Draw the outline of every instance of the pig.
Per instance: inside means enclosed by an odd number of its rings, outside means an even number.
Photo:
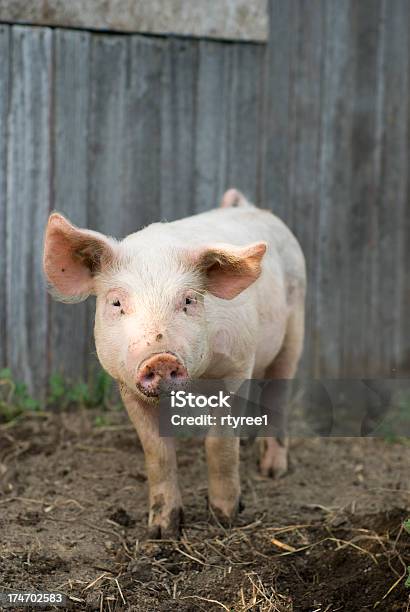
[[[149,490],[149,536],[156,538],[177,537],[183,518],[181,493],[178,485],[175,440],[159,434],[159,397],[162,383],[166,383],[168,390],[182,388],[188,380],[201,379],[239,380],[246,379],[290,379],[294,377],[303,347],[306,280],[304,255],[295,237],[283,222],[269,211],[256,208],[237,189],[228,189],[218,208],[177,221],[153,223],[120,241],[92,230],[77,228],[59,213],[52,213],[49,218],[44,242],[44,269],[53,297],[64,302],[79,302],[91,295],[96,296],[95,339],[97,354],[103,368],[118,382],[123,401],[143,447]],[[206,436],[205,442],[208,476],[208,503],[213,513],[227,524],[231,523],[240,508],[239,437]],[[285,436],[260,437],[260,470],[263,476],[279,477],[287,471],[287,440]]]

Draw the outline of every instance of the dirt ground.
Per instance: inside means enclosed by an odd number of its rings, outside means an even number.
[[[197,441],[181,441],[179,452],[180,476],[185,501],[185,529],[181,541],[148,541],[145,536],[147,487],[141,448],[125,414],[79,410],[56,415],[29,417],[16,425],[0,427],[0,591],[33,589],[64,592],[69,598],[69,609],[86,610],[185,611],[207,610],[314,611],[410,610],[409,591],[405,586],[406,565],[410,564],[410,536],[403,530],[402,521],[410,515],[410,445],[371,439],[306,439],[292,441],[290,473],[277,483],[260,477],[256,469],[255,447],[247,442],[242,448],[243,511],[233,529],[225,529],[209,519],[206,503],[206,471],[203,448]]]

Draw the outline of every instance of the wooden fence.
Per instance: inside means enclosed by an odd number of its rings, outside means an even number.
[[[5,25],[0,27],[0,366],[8,366],[41,397],[50,373],[60,371],[72,379],[87,377],[92,358],[92,302],[72,306],[53,303],[46,294],[41,268],[43,230],[50,210],[60,210],[76,223],[120,237],[157,219],[172,219],[213,207],[227,187],[235,185],[264,207],[269,207],[288,222],[301,242],[307,256],[309,279],[305,373],[330,377],[404,374],[410,370],[410,313],[409,106],[409,8],[407,0],[360,0],[274,0],[271,4],[271,31],[268,45],[132,35],[113,35],[71,30]]]

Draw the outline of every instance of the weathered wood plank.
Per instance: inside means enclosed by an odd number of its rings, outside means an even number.
[[[161,73],[163,42],[141,37],[108,37],[92,35],[92,70],[90,131],[89,188],[90,223],[92,228],[121,237],[160,217],[160,175]]]
[[[9,80],[10,50],[10,28],[7,26],[0,26],[0,57],[3,59],[0,63],[0,368],[6,367],[6,338],[7,334],[6,315],[6,270],[7,262],[6,239],[6,184],[7,162],[7,118],[9,102],[10,86]]]
[[[377,232],[375,239],[373,273],[378,275],[374,280],[374,295],[372,309],[376,314],[374,318],[376,323],[367,337],[367,350],[371,352],[373,344],[379,347],[373,367],[381,374],[390,377],[408,374],[410,370],[410,320],[409,316],[410,298],[410,277],[408,272],[410,263],[410,230],[409,221],[410,213],[409,182],[410,148],[410,109],[409,105],[410,93],[410,44],[409,40],[410,16],[410,5],[404,0],[392,3],[383,1],[383,20],[384,28],[378,77],[383,87],[380,97],[380,110],[377,126],[381,150],[377,172],[378,180],[375,210]]]
[[[251,4],[246,0],[211,0],[195,2],[191,0],[149,0],[85,0],[46,0],[0,0],[0,20],[5,22],[57,26],[95,30],[123,32],[135,32],[189,36],[223,39],[265,41],[267,34],[267,21],[266,0],[253,0]]]
[[[410,264],[410,240],[408,239],[410,235],[410,124],[410,104],[407,116],[407,129],[405,135],[407,141],[406,154],[407,163],[406,170],[407,182],[404,197],[404,208],[402,218],[399,222],[401,237],[401,241],[400,258],[398,264],[402,270],[400,279],[402,284],[401,293],[400,316],[400,337],[398,351],[399,355],[397,375],[408,378],[410,375],[410,317],[408,316],[410,311],[410,276],[408,272]],[[404,27],[407,27],[407,59],[410,63],[410,42],[409,38],[410,26],[409,4],[402,0],[402,2],[407,8],[407,19],[403,19]],[[407,91],[405,95],[410,101],[410,87],[409,66],[407,69]]]
[[[234,186],[243,191],[255,203],[259,194],[258,186],[260,167],[260,139],[263,84],[264,60],[265,48],[260,45],[250,45],[234,44],[227,48],[229,59],[229,87],[226,92],[228,109],[227,108],[228,126],[225,144],[226,150],[226,172],[224,189]]]
[[[123,162],[125,166],[124,181],[124,202],[125,214],[131,223],[124,228],[127,234],[132,224],[137,228],[159,220],[160,216],[161,188],[160,176],[161,170],[161,82],[164,59],[164,53],[167,49],[167,42],[160,39],[150,39],[145,37],[135,36],[130,39],[127,79],[126,105],[123,129]]]
[[[161,186],[160,201],[161,219],[170,220],[191,214],[195,188],[195,140],[193,136],[195,132],[196,112],[196,86],[198,63],[198,42],[175,39],[171,39],[165,55],[162,80],[161,107],[162,111],[161,128]]]
[[[127,88],[128,38],[113,36],[108,37],[93,34],[91,38],[91,63],[90,72],[92,79],[90,84],[89,155],[89,191],[88,210],[89,224],[92,229],[111,234],[117,237],[125,234],[123,185],[124,177],[124,144],[122,140],[125,110],[125,100]]]
[[[48,321],[48,298],[42,273],[42,242],[45,225],[49,210],[50,188],[50,101],[52,62],[52,35],[49,29],[14,27],[12,31],[12,59],[11,72],[12,84],[9,126],[7,193],[7,361],[17,378],[23,380],[40,396],[44,395],[48,364],[47,345]]]
[[[193,212],[199,212],[207,210],[217,205],[226,187],[226,151],[228,116],[228,108],[227,101],[229,89],[230,61],[229,50],[225,44],[206,41],[199,41],[199,62],[197,80],[195,147],[195,177],[196,183]]]
[[[263,206],[271,209],[286,222],[289,210],[288,179],[290,100],[292,73],[290,63],[291,59],[292,31],[290,25],[293,21],[293,13],[294,3],[287,0],[270,0],[270,29],[267,56],[266,79],[266,99],[264,117],[264,129],[261,143],[264,152],[263,157],[261,199]]]
[[[379,57],[382,29],[381,0],[365,0],[359,3],[351,2],[352,66],[350,71],[354,78],[351,136],[351,149],[345,163],[350,163],[352,169],[350,191],[344,205],[344,216],[346,221],[344,242],[345,246],[343,268],[340,278],[343,291],[342,296],[343,309],[341,314],[342,338],[341,351],[342,356],[341,376],[348,377],[356,375],[369,376],[378,374],[376,370],[380,365],[379,335],[373,326],[373,333],[369,333],[371,318],[371,298],[374,288],[371,287],[371,256],[378,243],[372,236],[372,213],[376,204],[377,194],[377,176],[375,176],[375,163],[378,153],[378,147],[376,135],[377,107],[378,102],[377,89],[379,77]],[[367,341],[373,335],[370,351]]]
[[[319,211],[316,231],[312,237],[318,244],[316,285],[309,288],[316,293],[315,335],[316,345],[313,372],[317,375],[328,377],[338,377],[342,374],[343,354],[343,308],[344,288],[349,271],[346,267],[347,257],[347,240],[346,205],[351,196],[351,141],[354,86],[352,24],[351,2],[324,2],[326,40],[324,50],[323,86],[321,119],[321,147],[318,171],[319,175]]]
[[[308,274],[309,289],[306,302],[306,328],[305,347],[300,372],[308,370],[314,360],[315,343],[316,337],[314,316],[315,294],[310,288],[316,284],[317,262],[317,245],[314,239],[317,227],[319,204],[319,185],[318,168],[320,153],[321,100],[323,86],[322,75],[324,52],[324,17],[322,0],[314,0],[308,3],[301,0],[293,1],[292,22],[288,25],[292,30],[291,44],[289,50],[292,75],[290,79],[288,163],[287,186],[288,199],[286,216],[293,231],[299,240],[305,255]]]
[[[90,71],[89,58],[90,34],[86,32],[63,30],[59,29],[54,32],[55,40],[54,128],[53,149],[53,208],[67,216],[72,222],[81,227],[87,227],[88,170],[87,166],[88,150],[88,118]],[[69,379],[76,380],[83,377],[92,347],[88,341],[90,335],[87,329],[88,321],[86,304],[70,305],[57,303],[52,301],[50,307],[50,373],[59,372]]]

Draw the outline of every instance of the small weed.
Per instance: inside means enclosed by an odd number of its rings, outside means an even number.
[[[95,373],[91,378],[89,384],[83,382],[71,383],[64,378],[59,372],[50,376],[47,395],[44,402],[40,402],[31,396],[25,384],[14,380],[11,370],[7,368],[0,370],[0,422],[9,422],[28,412],[41,411],[41,409],[52,408],[64,409],[74,405],[81,406],[85,408],[102,407],[108,409],[120,407],[113,380],[102,370]]]
[[[94,377],[93,377],[89,386],[89,406],[96,406],[113,407],[113,379],[104,371],[100,369]]]
[[[398,400],[396,404],[393,408],[389,416],[377,429],[377,435],[382,436],[386,442],[395,443],[409,444],[410,420],[410,397],[407,395],[402,395]]]
[[[105,371],[101,370],[92,376],[89,383],[79,382],[73,384],[66,381],[62,375],[58,373],[53,374],[50,378],[49,385],[49,394],[47,400],[47,405],[57,405],[64,408],[74,404],[89,408],[96,407],[112,408],[116,407],[114,403],[115,392],[113,380]]]
[[[55,403],[61,400],[64,396],[66,392],[66,385],[64,379],[61,374],[56,373],[51,376],[49,380],[49,390],[48,403]]]
[[[94,425],[97,427],[106,427],[111,425],[111,421],[108,415],[100,414],[95,417],[94,421]]]
[[[0,420],[8,421],[12,420],[22,413],[28,411],[38,411],[41,407],[40,403],[32,397],[29,393],[26,385],[20,382],[14,382],[10,369],[2,369],[0,372]]]
[[[410,534],[410,519],[407,519],[404,524],[404,527],[409,534]],[[410,566],[406,569],[408,570],[408,574],[407,578],[406,583],[405,582],[406,587],[410,587]]]

